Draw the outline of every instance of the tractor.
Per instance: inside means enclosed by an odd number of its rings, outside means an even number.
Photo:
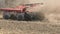
[[[19,6],[18,6],[15,8],[0,8],[1,11],[3,11],[3,18],[6,19],[10,19],[17,20],[26,21],[31,20],[29,21],[34,20],[39,20],[38,16],[37,18],[36,16],[37,15],[35,15],[31,12],[27,10],[29,7],[33,7],[37,5],[38,4],[40,3],[36,3],[34,4],[23,4]]]

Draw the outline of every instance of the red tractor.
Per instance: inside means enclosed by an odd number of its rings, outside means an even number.
[[[25,4],[18,6],[15,8],[1,8],[0,10],[4,11],[3,16],[4,19],[12,19],[16,20],[14,19],[19,20],[35,20],[40,18],[36,18],[36,15],[32,14],[32,12],[25,10],[28,9],[30,7],[34,7],[36,5],[40,3],[38,3],[36,4]]]

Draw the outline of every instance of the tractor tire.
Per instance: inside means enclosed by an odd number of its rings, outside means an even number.
[[[23,20],[28,21],[32,21],[32,16],[29,12],[25,12],[24,17],[25,19]]]
[[[15,20],[18,18],[13,14],[11,14],[10,19]]]
[[[3,18],[5,19],[9,19],[11,17],[8,15],[4,15]]]
[[[19,21],[23,21],[24,19],[24,13],[21,13],[17,15],[17,20]]]
[[[8,12],[3,12],[3,18],[6,19],[10,19],[10,13]]]
[[[23,20],[22,16],[20,14],[17,18],[17,20]]]
[[[26,12],[24,16],[26,21],[40,21],[44,20],[45,17],[44,17],[43,13],[34,13]]]

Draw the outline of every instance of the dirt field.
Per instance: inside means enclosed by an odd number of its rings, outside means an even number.
[[[0,22],[0,34],[60,34],[60,23],[54,23],[46,22],[34,21],[19,21],[7,20],[1,19]]]
[[[39,11],[43,12],[44,16],[45,16],[45,20],[41,21],[20,21],[12,20],[8,20],[0,19],[0,34],[60,34],[60,0],[42,0],[36,1],[38,0],[34,1],[36,0],[0,0],[0,8],[14,7],[19,6],[22,2],[22,4],[27,3],[34,3],[34,2],[38,3],[36,2],[43,3],[43,5],[40,5],[35,7],[31,9],[33,11],[31,12]],[[2,15],[1,15],[0,16],[2,19]],[[29,8],[29,10],[30,10],[30,9]],[[39,14],[40,16],[40,13]],[[0,13],[1,14],[1,12]]]

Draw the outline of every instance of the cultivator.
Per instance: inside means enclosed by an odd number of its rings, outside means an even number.
[[[34,20],[38,19],[39,21],[39,18],[35,17],[37,16],[32,13],[32,12],[25,10],[28,9],[30,7],[34,7],[40,3],[36,3],[34,4],[25,4],[18,6],[15,8],[0,8],[0,11],[1,9],[4,13],[3,12],[3,17],[4,19],[8,19],[21,20]]]

